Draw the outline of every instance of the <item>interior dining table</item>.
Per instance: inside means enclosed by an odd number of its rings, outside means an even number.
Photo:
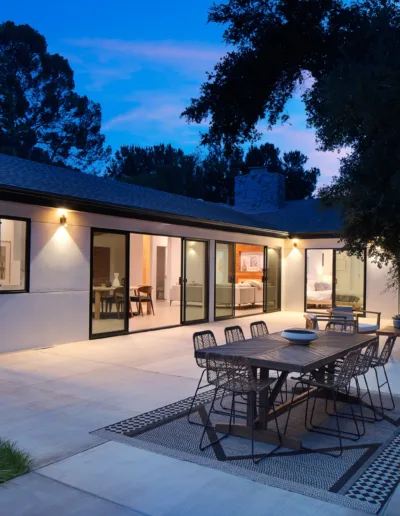
[[[288,410],[291,400],[276,406],[277,398],[290,373],[304,374],[324,368],[339,359],[344,357],[351,351],[363,348],[376,338],[376,335],[353,334],[341,332],[315,331],[319,338],[308,345],[291,344],[278,332],[259,337],[217,346],[195,351],[195,356],[203,359],[210,355],[215,358],[224,357],[241,357],[247,360],[256,379],[259,371],[260,379],[268,379],[270,370],[278,371],[278,375],[269,395],[267,389],[260,394],[258,414],[254,414],[255,420],[254,440],[277,445],[279,441],[278,434],[267,429],[268,422],[272,417],[272,408],[275,403],[275,412],[278,417]],[[245,424],[233,423],[230,430],[228,422],[217,422],[214,429],[218,433],[229,433],[236,436],[251,439],[251,427],[250,396],[248,396],[247,409],[247,419]],[[302,443],[300,439],[286,434],[282,439],[282,445],[287,448],[298,450],[302,448]],[[294,397],[293,404],[306,400],[307,392],[301,392]],[[319,395],[317,391],[313,395]]]
[[[116,287],[112,286],[101,285],[101,286],[93,286],[94,298],[94,320],[100,320],[101,316],[101,299],[104,293],[112,295]],[[137,295],[137,290],[141,285],[133,285],[129,287],[130,295]],[[151,314],[151,308],[149,303],[147,303],[147,314]],[[132,315],[132,309],[130,308]]]

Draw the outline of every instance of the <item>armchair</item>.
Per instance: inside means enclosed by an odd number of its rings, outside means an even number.
[[[329,312],[330,314],[335,316],[345,316],[346,320],[355,322],[356,329],[357,333],[361,334],[365,334],[374,333],[380,328],[381,312],[372,311],[368,310],[355,310],[350,306],[340,306],[330,309]],[[366,323],[360,322],[359,318],[365,318],[369,316],[366,314],[374,314],[376,317],[376,323]]]

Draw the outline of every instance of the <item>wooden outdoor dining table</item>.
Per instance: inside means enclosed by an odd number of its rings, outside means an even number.
[[[290,372],[304,374],[332,364],[338,359],[343,357],[349,352],[366,346],[377,336],[362,334],[353,334],[338,332],[316,331],[319,338],[307,346],[291,344],[281,336],[280,332],[229,344],[198,350],[194,353],[196,357],[204,358],[209,354],[215,357],[241,357],[247,359],[255,377],[260,369],[260,379],[268,379],[270,370],[278,371],[277,381],[273,385],[269,397],[267,390],[260,394],[260,404],[264,407],[259,409],[254,437],[256,441],[278,444],[278,437],[276,433],[267,429],[269,413]],[[251,433],[250,422],[251,420],[250,404],[248,400],[248,415],[246,424],[233,423],[229,434],[250,439]],[[302,445],[301,440],[290,436],[282,436],[282,446],[298,450]],[[229,423],[222,422],[215,425],[215,432],[228,433]],[[277,415],[286,411],[290,401],[274,407]],[[294,397],[294,404],[305,398],[306,392]]]

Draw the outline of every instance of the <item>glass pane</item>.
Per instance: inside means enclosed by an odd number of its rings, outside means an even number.
[[[333,263],[333,250],[329,249],[309,249],[307,252],[307,274],[306,283],[307,309],[326,309],[332,307]]]
[[[264,272],[264,246],[248,244],[238,244],[236,246],[235,305],[235,315],[238,316],[256,314],[262,313],[264,309],[264,284],[263,280]]]
[[[129,320],[129,331],[139,331],[170,326],[179,325],[181,321],[181,288],[179,281],[181,274],[181,238],[142,234],[130,234],[130,257],[129,261],[130,279],[130,293],[132,316]],[[139,292],[143,298],[143,286],[147,291],[144,301],[138,299]]]
[[[92,333],[95,334],[123,331],[125,330],[125,293],[126,259],[126,235],[103,232],[95,232],[93,238],[93,255],[92,269],[93,273],[92,320]]]
[[[268,253],[267,264],[267,306],[266,308],[268,312],[278,310],[280,309],[280,300],[279,302],[280,294],[280,280],[281,268],[280,249],[268,248],[267,255]]]
[[[215,293],[215,315],[217,318],[222,317],[230,317],[234,315],[234,304],[233,300],[234,292],[234,244],[231,244],[216,242],[216,261],[215,265],[216,269],[215,278],[216,278]]]
[[[345,252],[338,251],[336,254],[336,306],[352,306],[356,311],[364,308],[364,262],[354,256],[350,256]]]
[[[13,291],[22,291],[26,290],[26,240],[27,222],[8,219],[0,219],[0,290]]]
[[[207,270],[206,266],[207,260],[207,243],[196,241],[186,241],[185,250],[185,295],[184,318],[185,322],[203,320],[207,318],[207,305],[206,301],[207,291],[206,284],[207,286]]]

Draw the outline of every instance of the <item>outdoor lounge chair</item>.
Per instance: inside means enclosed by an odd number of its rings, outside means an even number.
[[[345,316],[347,321],[354,321],[357,329],[357,333],[362,334],[366,334],[375,333],[380,327],[381,312],[372,311],[368,310],[355,311],[351,306],[339,306],[333,308],[329,310],[330,315],[337,317],[338,316]],[[364,323],[360,322],[359,318],[366,318],[368,314],[374,314],[376,317],[376,324]]]

